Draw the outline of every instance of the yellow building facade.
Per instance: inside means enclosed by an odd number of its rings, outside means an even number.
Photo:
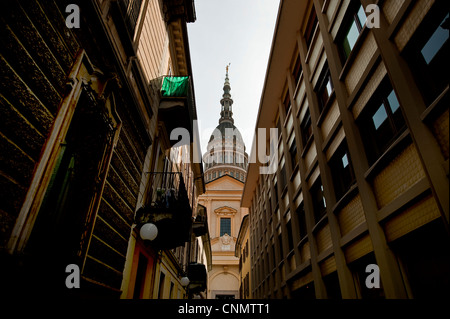
[[[231,89],[227,66],[223,97],[220,102],[221,108],[219,124],[213,132],[209,141],[206,151],[202,157],[205,164],[205,174],[206,190],[204,194],[199,196],[198,202],[205,207],[208,213],[208,222],[211,241],[212,261],[212,267],[208,274],[208,299],[235,299],[239,298],[240,281],[239,260],[235,255],[236,242],[242,219],[247,213],[247,209],[240,206],[248,158],[240,131],[234,125],[232,108]]]
[[[273,174],[265,174],[260,170],[270,165],[260,160],[249,165],[241,206],[249,208],[252,292],[253,298],[295,298],[302,299],[325,298],[440,298],[447,295],[450,281],[448,175],[448,81],[440,70],[448,67],[448,6],[441,1],[426,0],[416,1],[337,1],[286,1],[281,2],[255,130],[267,129],[266,145],[256,146],[270,150],[275,170]],[[370,274],[379,279],[380,285],[372,286]],[[278,136],[269,136],[269,128],[277,128]],[[251,158],[257,154],[254,148]]]
[[[235,249],[235,256],[239,258],[240,287],[240,299],[252,299],[251,284],[251,265],[250,240],[249,215],[245,215],[242,220],[241,225],[239,232]]]

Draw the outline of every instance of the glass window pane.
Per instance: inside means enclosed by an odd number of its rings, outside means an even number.
[[[231,218],[221,218],[220,221],[220,237],[224,235],[225,233],[229,235],[231,235]]]
[[[321,185],[321,193],[323,205],[324,208],[326,208],[326,202],[323,191],[323,185]]]
[[[448,39],[449,37],[449,31],[439,26],[432,36],[430,38],[421,51],[422,54],[427,64],[428,64],[432,61],[434,57],[439,51],[444,44]],[[447,15],[442,23],[447,19],[449,18],[449,14],[447,14]]]
[[[363,6],[362,5],[358,11],[357,15],[360,23],[362,27],[365,25],[367,18],[367,17],[364,10]]]
[[[346,38],[348,42],[350,48],[350,52],[353,49],[359,36],[359,32],[357,27],[356,22],[353,22],[350,28]]]
[[[326,85],[327,93],[328,91],[328,96],[330,96],[333,90],[333,84],[332,86],[331,76],[328,76],[328,81]]]
[[[395,93],[393,89],[392,91],[389,95],[387,99],[388,99],[389,104],[393,114],[394,114],[399,107],[399,103]]]
[[[343,50],[345,57],[346,60],[348,58],[352,50],[352,46],[351,48],[349,42],[347,38],[345,38],[342,45]]]
[[[372,119],[376,129],[378,129],[385,120],[387,119],[387,114],[383,104],[382,104],[373,116]]]
[[[346,168],[348,165],[348,158],[346,153],[345,153],[342,158],[342,163],[344,168]]]

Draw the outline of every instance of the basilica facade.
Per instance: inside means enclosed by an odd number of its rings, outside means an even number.
[[[239,271],[239,259],[235,257],[235,246],[242,219],[248,213],[247,209],[240,206],[248,162],[248,155],[245,151],[245,145],[239,130],[235,127],[232,110],[231,88],[228,76],[228,67],[223,88],[224,92],[221,101],[221,108],[219,124],[214,130],[208,143],[207,150],[203,156],[205,167],[204,173],[206,185],[206,192],[199,197],[199,204],[205,206],[208,213],[208,217],[212,254],[212,268],[209,272],[207,297],[211,299],[234,299],[239,297],[240,278]]]

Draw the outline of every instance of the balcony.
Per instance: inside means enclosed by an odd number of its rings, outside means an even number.
[[[206,290],[207,286],[207,273],[205,265],[200,263],[190,263],[188,266],[188,276],[190,281],[189,286],[189,291],[192,293],[198,293]]]
[[[208,231],[207,214],[206,207],[202,205],[198,204],[197,213],[197,215],[193,223],[193,231],[196,237],[202,236],[206,234]]]
[[[136,213],[135,220],[141,238],[152,245],[155,249],[172,249],[182,245],[190,240],[190,233],[192,225],[192,212],[182,174],[169,172],[150,172],[149,181],[151,186],[149,194],[148,205],[139,209]]]
[[[164,123],[166,130],[166,136],[170,138],[171,132],[176,128],[184,128],[189,132],[190,138],[189,142],[192,142],[192,131],[193,121],[195,114],[195,104],[191,77],[187,76],[163,76],[152,81],[152,85],[154,90],[158,91],[159,95],[159,105],[158,109],[159,119]],[[170,148],[179,141],[176,140],[169,140]]]
[[[195,22],[196,18],[194,0],[165,0],[163,3],[163,7],[164,19],[169,22],[177,19],[181,19],[187,22]]]

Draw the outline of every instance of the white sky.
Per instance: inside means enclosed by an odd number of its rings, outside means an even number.
[[[231,96],[233,100],[233,118],[244,139],[246,150],[250,155],[251,145],[268,61],[279,4],[279,0],[195,0],[197,21],[188,25],[188,32],[193,74],[197,113],[199,121],[199,131],[202,150],[202,155],[206,150],[206,145],[220,117],[220,101],[222,97],[226,70],[226,66],[230,63],[229,76],[231,87]]]

